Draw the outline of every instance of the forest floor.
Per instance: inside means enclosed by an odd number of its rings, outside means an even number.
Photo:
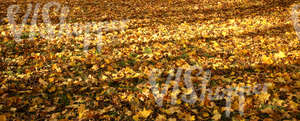
[[[299,4],[300,0],[173,0],[146,0],[142,1],[130,0],[97,0],[56,0],[60,5],[69,7],[69,12],[65,22],[72,26],[71,31],[78,28],[84,31],[80,35],[66,34],[49,39],[41,34],[49,32],[44,26],[41,11],[38,17],[38,30],[33,32],[34,38],[30,40],[32,25],[26,24],[21,36],[22,42],[17,42],[11,32],[11,26],[7,11],[11,5],[19,5],[21,10],[17,13],[16,22],[21,23],[21,16],[25,15],[28,3],[32,3],[32,13],[36,4],[39,3],[41,9],[48,1],[9,0],[0,2],[0,96],[0,120],[55,120],[87,120],[91,119],[100,120],[194,120],[262,120],[266,121],[279,120],[300,120],[300,111],[299,107],[300,99],[300,42],[295,30],[292,15],[293,6]],[[164,74],[156,79],[160,91],[165,89],[168,74],[181,69],[185,71],[192,66],[197,66],[204,70],[200,77],[195,74],[197,70],[192,72],[192,85],[185,84],[183,75],[179,77],[178,89],[169,88],[162,100],[162,105],[157,104],[157,93],[150,83],[153,69],[161,70]],[[246,86],[250,87],[250,91],[242,98],[236,94],[231,97],[212,99],[207,96],[217,95],[216,91],[230,88],[239,89]],[[107,25],[102,31],[100,38],[96,38],[99,32],[86,33],[83,28],[82,27],[92,22],[96,22]],[[205,87],[211,90],[204,99],[200,98],[203,93],[203,83],[206,79],[210,82]],[[180,97],[196,93],[195,103],[190,103]],[[60,12],[49,12],[53,24],[58,23]],[[84,52],[86,36],[91,36],[88,50]],[[120,23],[123,25],[116,28],[109,28],[110,24]],[[263,85],[268,90],[255,89],[256,85]],[[210,78],[202,78],[206,71],[210,71]],[[240,101],[244,100],[242,115]],[[226,109],[230,110],[230,116],[226,116]],[[31,22],[32,14],[30,14],[27,23]],[[175,77],[171,79],[173,86],[176,81]],[[94,29],[102,25],[93,24]],[[172,105],[174,95],[178,97]],[[230,99],[230,109],[227,107]],[[81,23],[77,27],[75,23]],[[57,28],[56,33],[61,32]]]

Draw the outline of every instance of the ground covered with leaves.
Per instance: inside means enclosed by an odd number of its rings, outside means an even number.
[[[102,37],[103,43],[100,53],[96,47],[96,39],[92,40],[88,53],[83,51],[83,36],[61,37],[50,40],[43,38],[36,34],[33,41],[28,40],[30,31],[28,25],[21,38],[25,40],[19,43],[15,41],[7,24],[6,11],[9,5],[17,4],[23,6],[22,10],[26,10],[26,3],[39,3],[35,1],[31,2],[22,0],[18,1],[9,0],[0,2],[1,12],[0,45],[0,120],[20,119],[49,120],[86,120],[90,119],[103,120],[208,120],[300,120],[299,110],[300,96],[299,90],[300,86],[300,41],[295,32],[291,18],[292,6],[300,2],[296,0],[203,0],[196,1],[192,0],[146,0],[142,1],[130,0],[121,1],[117,0],[106,1],[86,0],[56,0],[64,6],[69,6],[71,11],[68,16],[67,23],[119,20],[128,20],[125,28],[121,31],[114,30],[104,32]],[[155,101],[149,82],[149,76],[152,69],[164,69],[164,75],[158,79],[160,90],[164,87],[168,70],[188,67],[195,65],[200,66],[207,70],[211,70],[211,78],[207,88],[214,90],[218,87],[224,88],[228,86],[237,87],[241,85],[253,86],[257,84],[267,84],[268,92],[252,95],[246,95],[245,101],[244,115],[239,114],[239,98],[232,98],[231,113],[229,118],[225,116],[225,100],[199,100],[193,104],[189,104],[177,98],[176,104],[171,104],[172,89],[170,88],[161,107]],[[192,80],[198,97],[201,93],[201,79],[196,78]],[[179,85],[178,97],[188,91],[182,80]],[[41,5],[48,1],[41,1]],[[53,17],[58,17],[54,12]]]

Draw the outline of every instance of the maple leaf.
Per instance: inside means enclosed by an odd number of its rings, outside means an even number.
[[[99,69],[97,65],[93,65],[92,68],[93,71],[97,71]]]
[[[285,53],[281,51],[280,52],[275,54],[274,57],[277,58],[282,58],[286,57]]]
[[[269,57],[265,55],[263,55],[262,58],[262,62],[266,64],[273,64],[273,60]]]
[[[139,112],[140,117],[147,118],[152,112],[152,110],[146,110],[144,107],[143,111]]]
[[[221,119],[221,114],[216,110],[214,110],[213,113],[214,114],[212,118],[213,120],[217,120]]]
[[[258,99],[262,102],[266,102],[268,100],[270,96],[270,94],[266,92],[261,93],[263,94],[258,95]]]
[[[152,110],[147,110],[144,108],[143,110],[139,112],[135,115],[133,117],[134,120],[137,121],[140,119],[138,118],[145,118],[146,119],[152,112]]]
[[[194,121],[195,120],[195,116],[194,115],[186,114],[184,120],[187,121]]]
[[[7,120],[5,115],[0,115],[0,121],[6,121]]]
[[[85,105],[81,104],[78,109],[78,118],[81,119],[82,119],[85,113],[86,109],[85,110]]]
[[[156,120],[154,121],[166,121],[166,116],[161,114],[159,114],[156,118]]]

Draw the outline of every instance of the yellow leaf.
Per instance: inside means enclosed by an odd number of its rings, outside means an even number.
[[[177,121],[176,118],[169,118],[168,121]]]
[[[213,41],[213,46],[215,47],[219,47],[219,44],[215,41]]]
[[[97,71],[99,69],[97,65],[93,65],[91,69],[94,71]]]
[[[179,98],[176,102],[177,104],[181,104],[182,102]]]
[[[144,94],[147,98],[149,94],[150,94],[149,89],[144,88],[142,91],[143,95]]]
[[[81,119],[82,119],[85,111],[85,105],[81,104],[79,108],[78,109],[78,114],[79,114],[78,118]]]
[[[164,115],[159,114],[156,118],[156,120],[154,121],[166,121],[166,116]]]
[[[50,79],[49,77],[49,81],[51,84],[54,80],[54,78],[52,76]]]
[[[128,110],[128,112],[127,110],[125,114],[129,116],[133,115],[132,114],[132,112]]]
[[[52,66],[52,70],[55,70],[60,73],[61,71],[60,67],[57,66],[57,64],[53,64]]]
[[[213,111],[214,115],[212,118],[213,120],[217,120],[221,119],[221,114],[216,110]]]
[[[55,70],[57,68],[57,64],[53,64],[52,66],[52,70]]]
[[[280,52],[275,54],[274,57],[277,58],[282,58],[286,57],[285,53],[281,51]]]
[[[186,114],[185,119],[184,117],[185,121],[194,121],[195,120],[195,116],[194,115]]]
[[[226,65],[224,65],[224,69],[228,69],[230,68]]]
[[[268,89],[274,89],[274,84],[271,82],[266,83],[264,84],[266,85]]]
[[[258,101],[265,102],[269,99],[270,96],[271,95],[266,92],[263,92],[263,93],[259,95],[258,99],[260,100]]]
[[[295,111],[298,110],[299,104],[292,101],[289,101],[289,108],[290,108]]]
[[[277,77],[278,82],[282,83],[286,83],[285,79],[281,77]]]
[[[109,59],[104,59],[105,63],[108,64],[111,62]]]
[[[48,91],[51,93],[55,91],[56,89],[53,85]]]
[[[73,61],[72,61],[70,62],[69,63],[70,66],[75,66],[77,64]]]
[[[131,94],[127,96],[127,100],[130,101],[131,101],[134,96],[135,95]]]
[[[242,53],[245,54],[249,53],[249,51],[244,49],[243,51],[242,49]]]
[[[208,117],[210,115],[206,112],[205,112],[201,115],[204,117]]]
[[[189,89],[185,90],[185,94],[188,95],[189,95],[194,91],[193,88],[187,88]]]
[[[107,40],[106,36],[102,36],[101,40],[102,39],[103,40]]]
[[[137,114],[138,115],[134,115],[133,118],[134,121],[139,121],[139,115]]]
[[[6,35],[5,31],[2,31],[1,34],[2,36],[6,36]]]
[[[49,84],[41,78],[39,80],[39,84],[40,83],[45,86]]]
[[[6,121],[6,116],[4,115],[0,115],[0,121]]]
[[[179,107],[171,107],[168,109],[164,111],[169,115],[171,115],[176,112],[179,111]]]
[[[273,62],[273,60],[269,57],[268,57],[265,55],[263,55],[262,58],[262,62],[266,64],[272,64]]]
[[[112,66],[108,66],[107,69],[109,71],[113,71],[113,67]]]
[[[224,31],[222,31],[222,35],[225,36],[228,34]]]
[[[264,113],[270,113],[268,114],[273,113],[273,109],[269,106],[269,107],[264,108],[266,109],[264,109],[260,111]]]
[[[152,112],[152,110],[146,110],[144,107],[143,111],[139,112],[139,115],[144,118],[147,118]]]
[[[295,87],[296,86],[298,88],[300,88],[300,81],[296,81]]]

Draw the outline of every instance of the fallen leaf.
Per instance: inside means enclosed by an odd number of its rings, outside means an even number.
[[[5,115],[0,115],[0,121],[6,121],[7,120]]]

